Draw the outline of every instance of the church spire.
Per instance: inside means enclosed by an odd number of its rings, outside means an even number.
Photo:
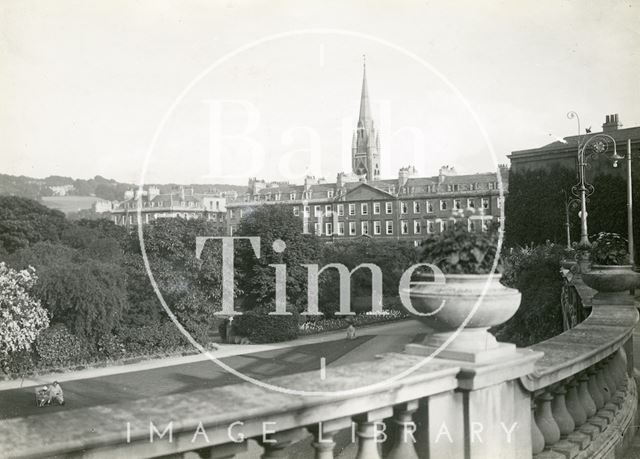
[[[374,126],[369,97],[366,70],[366,57],[363,55],[363,75],[359,116],[352,144],[352,167],[355,174],[364,178],[368,181],[378,180],[380,176],[380,148],[378,134]]]
[[[372,121],[368,90],[366,72],[366,55],[363,55],[363,76],[361,96],[360,105],[359,120],[358,124],[360,128],[366,129],[371,127]]]

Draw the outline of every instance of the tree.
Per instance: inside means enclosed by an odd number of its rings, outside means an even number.
[[[28,351],[40,332],[49,326],[49,321],[47,314],[38,301],[31,296],[30,291],[38,279],[33,268],[17,271],[6,266],[5,262],[0,262],[0,363],[3,369],[7,368],[6,363],[15,352]]]
[[[162,219],[144,227],[144,238],[146,253],[152,273],[159,289],[167,304],[185,327],[191,331],[201,332],[202,328],[213,325],[213,313],[221,308],[222,289],[221,284],[222,268],[221,261],[221,246],[210,241],[205,247],[200,260],[195,258],[195,241],[197,236],[219,236],[219,231],[213,223],[205,220]],[[142,325],[161,321],[164,313],[149,280],[143,261],[137,233],[129,235],[126,245],[127,253],[125,260],[129,306],[125,314],[124,321],[127,325]]]
[[[39,241],[58,241],[62,232],[68,225],[62,212],[48,208],[32,200],[13,196],[0,196],[0,255],[10,253]]]
[[[8,257],[8,262],[17,269],[30,265],[35,266],[39,274],[39,278],[33,289],[33,293],[50,313],[52,322],[65,324],[69,330],[78,336],[94,343],[102,337],[118,327],[122,313],[126,308],[125,273],[120,264],[111,262],[105,257],[104,261],[87,257],[84,251],[72,248],[58,243],[41,242],[18,251]]]
[[[47,268],[41,272],[41,278],[34,290],[51,315],[52,321],[65,324],[75,335],[95,344],[99,339],[115,330],[119,324],[122,314],[126,307],[125,274],[118,265],[91,260],[76,261],[60,260],[56,265]]]
[[[268,264],[287,264],[287,302],[294,305],[300,310],[306,307],[307,271],[301,264],[314,264],[320,261],[322,244],[318,236],[302,233],[303,224],[300,218],[293,215],[289,207],[281,205],[270,205],[257,208],[242,219],[237,231],[237,236],[259,236],[261,240],[260,258],[256,258],[248,242],[237,244],[235,263],[239,290],[245,297],[245,306],[250,309],[258,306],[273,303],[275,296],[275,269]],[[287,247],[281,254],[273,250],[273,242],[277,239],[284,241]]]

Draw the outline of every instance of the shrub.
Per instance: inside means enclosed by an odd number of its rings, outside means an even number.
[[[127,351],[137,354],[172,351],[177,349],[187,344],[186,339],[172,322],[164,322],[164,323],[152,325],[146,325],[138,327],[127,327],[120,330],[119,335]]]
[[[111,334],[107,334],[98,339],[97,346],[97,356],[99,357],[112,359],[116,360],[122,358],[126,353],[126,349],[119,336]]]
[[[39,363],[44,366],[51,367],[60,367],[77,365],[86,362],[90,356],[87,344],[68,330],[64,324],[55,324],[42,332],[36,340],[36,350]]]
[[[528,346],[562,333],[562,320],[561,299],[562,280],[559,270],[560,261],[564,255],[564,248],[556,244],[549,243],[533,248],[523,248],[513,249],[511,253],[504,257],[504,270],[502,281],[507,286],[518,289],[522,295],[520,307],[514,316],[508,322],[496,328],[496,335],[501,340],[515,343],[519,346]]]
[[[32,351],[22,350],[21,351],[15,352],[9,355],[8,358],[2,361],[2,371],[7,374],[12,375],[24,375],[30,373],[35,368],[34,355]]]
[[[460,222],[443,232],[430,235],[424,239],[420,247],[420,261],[436,265],[446,274],[487,274],[492,271],[498,242],[498,236],[497,227],[492,227],[488,232],[475,232],[469,231]]]
[[[591,260],[594,264],[605,265],[623,265],[629,263],[628,250],[628,245],[626,240],[616,233],[612,233],[600,232],[595,239],[592,245],[590,253]]]
[[[269,343],[285,341],[296,339],[298,335],[298,316],[295,312],[291,315],[271,315],[261,310],[247,311],[241,315],[234,317],[232,324],[232,330],[235,336],[247,337],[253,343]]]

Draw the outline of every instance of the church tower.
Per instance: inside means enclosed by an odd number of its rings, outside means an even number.
[[[352,171],[357,175],[365,177],[367,181],[378,180],[380,177],[380,152],[379,137],[372,118],[368,92],[366,73],[366,60],[363,65],[363,78],[360,105],[359,117],[356,129],[353,134],[352,147]]]

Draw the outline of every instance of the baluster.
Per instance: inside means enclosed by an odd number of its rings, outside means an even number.
[[[316,425],[306,427],[312,434],[314,438],[312,445],[315,451],[315,459],[334,459],[334,449],[336,444],[333,440],[334,435],[339,431],[346,428],[350,428],[352,424],[351,418],[348,417],[319,423]]]
[[[579,379],[578,393],[581,404],[585,411],[587,419],[595,415],[597,409],[594,401],[591,396],[588,386],[589,376],[584,372],[580,374]]]
[[[378,449],[378,444],[382,442],[378,438],[381,433],[381,429],[377,429],[382,420],[392,415],[393,411],[391,407],[386,408],[365,413],[354,417],[354,420],[357,424],[358,448],[356,459],[380,459],[380,455]],[[383,440],[387,435],[383,433]]]
[[[535,399],[532,395],[531,400],[531,424],[532,446],[532,453],[537,454],[543,451],[545,444],[545,440],[541,431],[537,424],[535,415],[536,403]]]
[[[623,347],[620,347],[617,355],[619,363],[620,373],[621,373],[620,380],[620,386],[623,391],[625,391],[627,387],[628,379],[628,374],[627,367],[628,363],[627,359],[626,352]]]
[[[577,377],[572,377],[567,384],[568,388],[565,400],[567,410],[571,416],[574,422],[575,428],[579,427],[586,422],[587,418],[586,412],[579,397],[578,390],[579,381],[578,381]]]
[[[213,447],[204,448],[184,454],[183,459],[193,459],[197,458],[204,459],[234,459],[240,454],[245,453],[248,449],[247,440],[240,443],[229,443]]]
[[[613,354],[612,364],[614,369],[613,373],[616,384],[616,391],[623,390],[624,376],[623,361],[619,350]]]
[[[269,439],[261,438],[257,440],[264,449],[262,459],[283,459],[288,457],[287,447],[302,440],[306,435],[303,428],[297,428],[291,430],[279,432],[269,435]]]
[[[596,411],[600,409],[604,406],[604,399],[599,385],[596,376],[597,372],[596,367],[592,366],[586,371],[589,376],[588,385],[589,392],[594,402],[596,407]]]
[[[562,383],[551,389],[552,394],[554,395],[551,406],[552,408],[552,415],[558,426],[561,436],[565,437],[575,430],[575,424],[572,417],[567,409],[566,404],[565,396],[567,392],[563,384]]]
[[[615,369],[614,364],[614,355],[612,354],[604,360],[604,368],[603,375],[608,386],[610,390],[611,398],[615,395],[618,385],[614,373]]]
[[[389,452],[385,457],[387,459],[419,459],[413,443],[415,442],[413,433],[416,429],[416,425],[413,421],[413,414],[418,408],[418,400],[406,403],[394,407],[394,415],[391,423],[394,427],[393,438],[393,443]]]
[[[605,370],[603,361],[594,365],[596,371],[595,375],[597,384],[598,384],[601,393],[603,397],[603,407],[611,398],[611,390],[605,379],[604,374]]]
[[[553,397],[549,392],[545,391],[537,398],[536,403],[535,421],[544,439],[545,445],[547,447],[559,441],[560,439],[560,431],[558,426],[552,415],[551,404]]]

